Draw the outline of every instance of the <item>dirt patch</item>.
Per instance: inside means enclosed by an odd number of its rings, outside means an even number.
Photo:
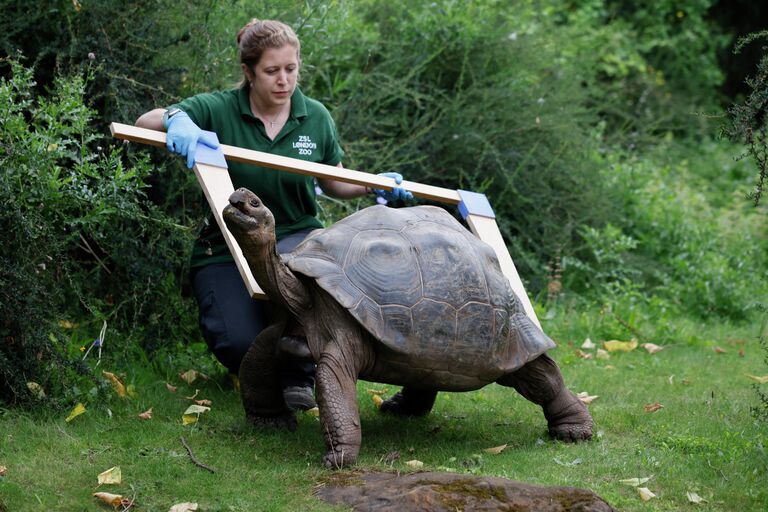
[[[594,493],[586,489],[532,485],[496,477],[478,477],[462,474],[431,472],[404,474],[356,471],[352,472],[335,473],[324,480],[316,492],[318,497],[331,504],[351,506],[355,511],[386,512],[402,512],[414,510],[428,510],[433,512],[480,511],[539,512],[615,512],[615,509]]]

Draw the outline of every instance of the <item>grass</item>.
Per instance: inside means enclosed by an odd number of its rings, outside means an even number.
[[[713,510],[761,511],[768,501],[768,425],[754,419],[749,409],[758,402],[748,374],[765,375],[767,371],[753,325],[699,324],[687,320],[666,329],[665,350],[652,356],[640,348],[628,353],[612,353],[610,360],[582,359],[576,350],[587,336],[600,341],[577,316],[560,315],[544,324],[560,346],[551,354],[560,363],[570,389],[600,396],[589,406],[595,420],[595,438],[592,442],[573,445],[548,440],[542,412],[511,390],[495,384],[471,393],[440,394],[433,413],[424,419],[405,420],[378,415],[368,390],[384,387],[367,381],[358,384],[364,443],[358,468],[409,471],[404,461],[419,459],[426,470],[451,471],[498,476],[531,483],[589,488],[622,511]],[[175,394],[166,389],[166,378],[138,370],[127,379],[137,390],[136,398],[114,398],[107,404],[90,404],[86,413],[67,423],[65,412],[0,410],[0,466],[7,466],[7,474],[0,478],[0,511],[111,509],[97,504],[91,493],[101,490],[136,499],[137,510],[167,511],[175,502],[197,502],[204,511],[298,510],[313,511],[339,510],[315,499],[312,490],[330,474],[318,465],[323,446],[318,419],[302,413],[297,432],[255,431],[245,425],[238,395],[223,377],[187,385],[177,378],[171,383],[180,386]],[[200,389],[198,397],[213,400],[212,409],[194,425],[182,426],[181,417],[196,389]],[[643,503],[636,489],[619,482],[632,477],[651,477],[645,485],[658,497]],[[122,484],[97,486],[97,475],[114,466],[121,466]],[[215,469],[215,474],[194,465],[180,440],[183,435],[198,460]],[[690,504],[685,493],[694,492],[709,501],[705,505]],[[496,456],[483,450],[504,444],[509,446]],[[153,419],[139,420],[137,414],[153,407]],[[644,405],[659,402],[664,408],[649,414]],[[387,455],[398,450],[400,458],[393,463],[384,462]],[[388,385],[388,395],[397,389]]]

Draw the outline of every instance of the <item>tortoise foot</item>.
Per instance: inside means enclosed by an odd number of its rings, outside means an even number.
[[[253,426],[260,427],[272,428],[280,430],[284,430],[295,431],[297,427],[297,421],[295,415],[291,412],[290,414],[286,414],[275,416],[266,417],[262,416],[258,416],[251,414],[247,415],[247,419]]]
[[[592,438],[593,420],[585,405],[569,390],[564,389],[558,397],[545,407],[545,415],[548,421],[548,428],[550,436],[558,440],[569,442],[575,442],[588,440]]]
[[[350,446],[346,447],[339,445],[327,452],[322,458],[322,463],[325,468],[335,470],[354,465],[356,462],[358,450]]]
[[[428,391],[405,388],[381,403],[380,410],[383,413],[400,416],[418,417],[428,415],[434,404],[437,393],[436,391]]]

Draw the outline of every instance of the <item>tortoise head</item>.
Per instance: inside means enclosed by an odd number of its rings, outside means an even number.
[[[263,243],[275,237],[275,221],[271,212],[254,193],[245,188],[239,188],[232,193],[229,198],[229,204],[224,209],[222,214],[226,225],[241,245],[244,239],[249,239],[254,242]]]

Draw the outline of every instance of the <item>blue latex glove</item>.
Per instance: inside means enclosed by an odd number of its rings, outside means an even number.
[[[218,149],[219,145],[215,138],[201,130],[191,119],[185,112],[179,112],[169,119],[166,127],[167,133],[167,148],[170,152],[178,154],[186,158],[188,168],[192,168],[195,161],[195,153],[198,141],[214,149]]]
[[[397,187],[392,190],[372,189],[373,193],[378,197],[380,197],[387,201],[404,200],[413,200],[413,194],[401,187]],[[401,174],[394,172],[386,172],[384,173],[379,173],[378,176],[383,176],[395,179],[396,184],[399,184],[404,180]]]

